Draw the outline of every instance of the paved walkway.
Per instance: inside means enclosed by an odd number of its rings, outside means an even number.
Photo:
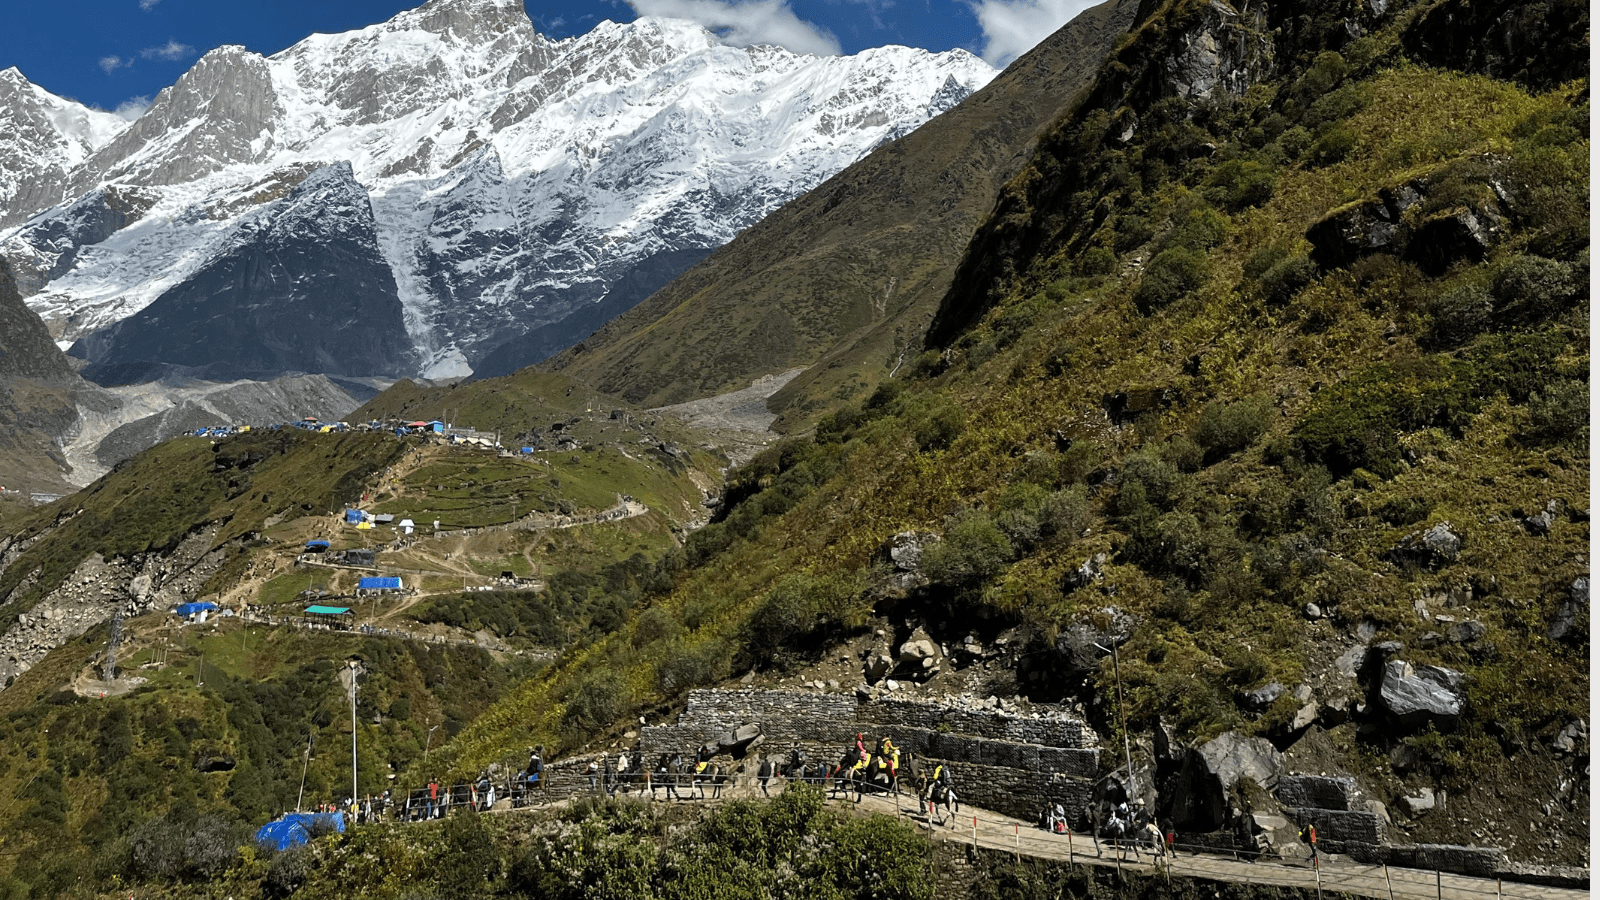
[[[1159,862],[1146,851],[1141,855],[1129,848],[1121,857],[1109,846],[1097,847],[1090,837],[1048,834],[1032,824],[989,811],[965,807],[945,824],[929,826],[911,797],[866,796],[861,806],[911,819],[929,828],[936,839],[1072,863],[1121,868],[1147,875],[1167,872],[1174,876],[1308,889],[1393,900],[1487,900],[1494,897],[1510,900],[1588,900],[1588,890],[1556,888],[1422,870],[1356,864],[1341,857],[1325,858],[1320,869],[1313,870],[1308,862],[1270,861],[1247,862],[1220,856],[1182,851]]]

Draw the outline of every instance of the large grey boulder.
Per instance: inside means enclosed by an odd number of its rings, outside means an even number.
[[[1546,635],[1552,640],[1561,640],[1578,633],[1576,626],[1587,613],[1589,604],[1589,575],[1585,574],[1575,579],[1569,588],[1567,594],[1552,617]]]
[[[1231,817],[1230,792],[1244,778],[1269,788],[1275,783],[1282,764],[1282,754],[1266,739],[1243,736],[1237,732],[1227,732],[1215,739],[1185,753],[1178,771],[1168,783],[1168,814],[1175,828],[1184,831],[1209,832],[1222,829]]]
[[[1134,616],[1118,607],[1113,606],[1075,617],[1063,627],[1056,640],[1056,649],[1063,655],[1069,668],[1080,673],[1094,671],[1102,658],[1110,654],[1108,648],[1120,646],[1131,638],[1135,623]]]
[[[1409,534],[1391,549],[1389,556],[1397,565],[1436,569],[1454,562],[1459,557],[1463,544],[1463,539],[1448,522],[1443,522],[1425,530]]]
[[[1452,725],[1460,718],[1465,706],[1465,697],[1461,687],[1462,674],[1454,670],[1427,665],[1415,666],[1403,660],[1389,660],[1384,666],[1379,698],[1390,717],[1404,727],[1416,729],[1430,724]]]

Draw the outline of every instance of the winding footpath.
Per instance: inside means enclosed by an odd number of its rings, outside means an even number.
[[[1394,900],[1490,900],[1588,900],[1589,890],[1560,888],[1406,868],[1362,865],[1344,859],[1324,857],[1323,865],[1315,871],[1308,862],[1272,861],[1249,862],[1216,855],[1181,851],[1162,860],[1127,852],[1121,856],[1108,846],[1097,847],[1090,837],[1048,834],[1029,823],[989,811],[965,807],[944,825],[931,825],[931,835],[936,839],[1068,863],[1120,868],[1144,875],[1162,875],[1294,888]],[[913,799],[867,795],[860,806],[926,824]]]

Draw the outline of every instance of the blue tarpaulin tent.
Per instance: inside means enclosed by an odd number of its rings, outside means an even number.
[[[363,577],[358,581],[358,590],[402,590],[403,586],[401,578],[396,576],[388,577]]]
[[[345,514],[345,519],[348,524],[358,524],[364,519],[364,514],[361,510],[355,509],[346,509]]]
[[[188,617],[196,615],[203,611],[213,611],[218,609],[217,604],[209,601],[191,602],[182,604],[176,607],[174,611],[178,616]]]
[[[534,448],[525,446],[521,448],[521,453],[525,455],[535,453]]]
[[[267,845],[280,851],[307,843],[314,828],[321,827],[341,834],[346,830],[343,816],[337,813],[290,813],[261,827],[256,834],[256,843]]]
[[[328,550],[330,547],[330,542],[326,540],[312,540],[305,543],[304,549],[309,552],[319,552]]]
[[[436,433],[443,433],[445,426],[443,422],[438,420],[434,420],[427,423],[428,429]]]

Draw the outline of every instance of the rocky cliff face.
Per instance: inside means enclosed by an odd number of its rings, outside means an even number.
[[[283,282],[243,276],[249,264],[285,250],[278,233],[265,226],[309,172],[342,163],[355,190],[343,208],[370,205],[369,222],[319,233],[327,247],[295,246],[286,269],[309,277],[326,265],[352,268],[362,320],[373,323],[374,302],[399,310],[407,347],[396,350],[390,312],[357,355],[368,374],[444,377],[511,370],[571,344],[770,212],[887,140],[909,132],[989,80],[994,71],[971,55],[886,47],[850,57],[809,57],[772,47],[732,48],[688,22],[647,18],[558,42],[537,35],[519,4],[505,0],[436,0],[379,25],[341,35],[316,35],[270,58],[232,46],[210,51],[130,126],[100,131],[45,160],[0,142],[0,171],[22,172],[0,196],[0,253],[15,263],[23,292],[60,341],[78,341],[97,377],[145,377],[129,363],[193,364],[227,378],[289,371],[350,372],[350,354],[253,332],[272,318],[259,308],[283,302]],[[40,118],[24,99],[44,95],[11,71],[9,95],[0,87],[0,116]],[[334,272],[323,272],[315,290],[351,288]],[[60,130],[39,132],[61,144]]]
[[[0,487],[53,491],[60,487],[69,468],[61,451],[62,442],[76,429],[78,417],[73,395],[84,386],[61,351],[55,346],[39,317],[26,307],[18,293],[9,267],[0,259]]]

